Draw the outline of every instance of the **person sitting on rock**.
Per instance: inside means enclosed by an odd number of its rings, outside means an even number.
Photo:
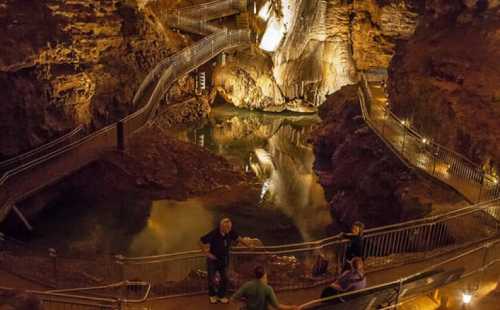
[[[354,257],[351,262],[352,268],[343,272],[332,284],[324,289],[321,294],[321,298],[324,298],[343,293],[362,289],[366,287],[366,279],[364,271],[364,265],[363,260],[359,257]]]

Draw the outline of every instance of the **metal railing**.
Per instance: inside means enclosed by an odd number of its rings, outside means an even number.
[[[432,141],[430,137],[423,136],[416,131],[407,120],[401,119],[388,109],[381,87],[371,87],[365,74],[361,74],[361,85],[359,89],[359,97],[363,116],[366,122],[373,130],[390,148],[402,161],[411,166],[419,169],[454,188],[471,202],[486,201],[500,197],[500,184],[496,177],[485,173],[480,167],[463,156],[447,148]],[[380,93],[378,97],[374,95],[373,90]]]
[[[223,29],[209,22],[213,20],[241,13],[248,9],[248,0],[221,0],[185,7],[165,10],[160,7],[155,7],[155,2],[151,2],[149,5],[159,23],[163,25],[202,35],[206,35]]]
[[[364,238],[364,254],[368,270],[379,270],[433,257],[497,236],[500,216],[500,199],[439,216],[368,230]],[[271,283],[277,290],[298,289],[316,286],[331,280],[341,262],[348,242],[338,236],[312,242],[278,246],[261,247],[250,250],[238,248],[232,252],[230,275],[234,289],[245,280],[251,277],[252,267],[256,264],[263,264],[269,270]],[[152,297],[169,297],[203,292],[206,288],[204,269],[205,257],[198,251],[135,258],[120,257],[121,273],[123,278],[147,281],[153,284]],[[329,271],[320,277],[315,277],[312,273],[315,262],[320,254],[330,262]],[[464,223],[470,226],[465,227]]]
[[[122,123],[126,133],[129,134],[139,129],[151,120],[155,113],[161,99],[178,77],[188,73],[209,60],[221,52],[250,42],[250,30],[229,30],[225,29],[205,38],[163,61],[156,67],[141,86],[135,99],[137,103],[149,95],[148,90],[154,89],[146,104],[140,109],[116,123],[105,127],[70,144],[64,146],[6,172],[0,179],[0,222],[3,221],[12,208],[14,203],[76,171],[91,162],[96,160],[103,152],[117,148],[117,124]],[[161,74],[157,84],[152,83]]]
[[[206,291],[205,257],[198,251],[193,251],[144,257],[103,256],[89,257],[82,257],[60,254],[53,250],[28,248],[24,245],[5,238],[0,247],[0,265],[2,269],[19,276],[52,287],[81,287],[126,280],[147,282],[152,284],[150,297],[159,298],[200,293]],[[364,255],[366,259],[366,268],[371,271],[393,267],[438,256],[497,236],[499,231],[500,207],[500,199],[467,207],[440,215],[367,230],[364,239]],[[348,241],[338,235],[324,239],[310,242],[283,245],[260,247],[251,250],[240,248],[233,249],[230,275],[232,287],[236,288],[245,280],[251,277],[252,268],[257,263],[267,266],[270,273],[271,283],[277,290],[296,289],[316,286],[332,280],[342,261]],[[329,261],[329,268],[323,275],[317,276],[312,273],[313,267],[319,254]]]
[[[205,257],[198,251],[193,251],[145,257],[128,258],[123,256],[75,257],[60,255],[54,251],[30,249],[26,250],[24,246],[10,242],[5,242],[0,253],[1,267],[6,270],[25,278],[56,287],[86,286],[123,280],[147,281],[152,284],[152,297],[169,297],[204,292],[206,288]],[[498,232],[498,220],[500,216],[500,200],[490,202],[468,207],[437,216],[368,230],[365,236],[364,251],[367,268],[373,270],[388,268],[411,262],[425,259],[468,246],[469,244],[495,237]],[[273,285],[279,290],[304,288],[318,285],[331,280],[343,258],[347,241],[338,236],[311,242],[255,248],[251,250],[237,248],[233,250],[230,277],[235,288],[249,278],[253,266],[258,262],[269,268]],[[318,278],[312,274],[313,265],[320,254],[330,262],[329,271]]]
[[[43,309],[49,310],[54,309],[62,310],[69,309],[87,310],[96,309],[133,309],[133,305],[140,305],[141,310],[150,308],[142,304],[148,299],[151,287],[148,283],[142,282],[129,282],[125,281],[108,285],[95,287],[76,288],[64,290],[52,291],[37,291],[31,290],[26,293],[35,295],[41,302]]]
[[[14,168],[16,166],[27,162],[37,157],[41,156],[42,153],[50,150],[55,148],[56,146],[60,147],[60,145],[64,143],[68,143],[73,140],[77,137],[82,133],[84,127],[81,125],[74,129],[64,135],[24,153],[18,155],[0,162],[0,171]]]
[[[249,0],[222,0],[220,1],[215,1],[179,8],[167,10],[160,13],[160,21],[163,18],[174,19],[177,17],[190,17],[198,20],[204,22],[236,14],[242,12],[247,11],[249,3]]]
[[[409,303],[418,296],[422,296],[430,290],[434,290],[442,287],[433,285],[432,282],[428,282],[419,287],[414,287],[413,292],[402,285],[410,279],[418,278],[433,271],[437,274],[449,271],[457,270],[457,267],[464,270],[460,277],[454,281],[467,279],[474,284],[468,284],[476,290],[479,290],[482,280],[482,276],[492,266],[500,262],[500,240],[496,239],[491,241],[487,241],[478,246],[428,267],[424,268],[417,272],[393,281],[388,282],[369,287],[361,290],[340,294],[326,298],[312,300],[301,305],[299,309],[336,309],[335,302],[339,299],[356,301],[356,297],[381,289],[392,287],[394,291],[389,300],[384,300],[385,305],[381,308],[377,307],[377,309],[394,309],[401,305]],[[379,306],[380,300],[375,302],[377,296],[372,296],[367,303],[372,303],[372,306]],[[479,279],[470,280],[471,276],[480,275]],[[451,283],[446,281],[445,286]],[[346,305],[350,305],[348,301]]]

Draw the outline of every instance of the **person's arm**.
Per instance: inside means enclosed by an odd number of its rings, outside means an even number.
[[[208,233],[208,234],[200,238],[200,240],[199,245],[202,252],[206,257],[210,259],[214,260],[218,259],[210,252],[210,247],[211,233]]]
[[[270,305],[274,308],[280,310],[286,310],[290,309],[293,310],[298,309],[298,306],[294,305],[290,305],[282,304],[279,303],[273,289],[271,288],[270,287],[269,297],[268,295],[269,301],[269,305]]]
[[[232,295],[230,299],[230,301],[236,303],[240,301],[244,294],[245,289],[245,285],[243,285],[243,286],[239,288],[239,290]]]

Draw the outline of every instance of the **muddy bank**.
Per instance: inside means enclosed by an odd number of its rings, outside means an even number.
[[[355,86],[345,86],[338,92],[328,97],[327,101],[320,109],[321,124],[314,134],[313,141],[316,158],[315,167],[325,191],[334,222],[331,227],[331,233],[347,229],[356,220],[362,221],[369,227],[385,225],[422,217],[442,209],[449,203],[460,202],[461,198],[447,188],[418,174],[404,165],[364,123],[361,113]]]

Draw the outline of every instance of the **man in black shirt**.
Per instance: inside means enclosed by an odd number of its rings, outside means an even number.
[[[228,303],[229,301],[225,296],[226,287],[228,282],[227,275],[227,269],[229,262],[229,254],[232,243],[238,241],[248,247],[250,247],[232,228],[232,221],[228,218],[223,218],[220,222],[218,227],[200,238],[200,243],[201,249],[207,258],[208,283],[210,304],[219,302],[224,303]],[[215,286],[215,276],[218,271],[220,278],[220,282],[218,290]]]

